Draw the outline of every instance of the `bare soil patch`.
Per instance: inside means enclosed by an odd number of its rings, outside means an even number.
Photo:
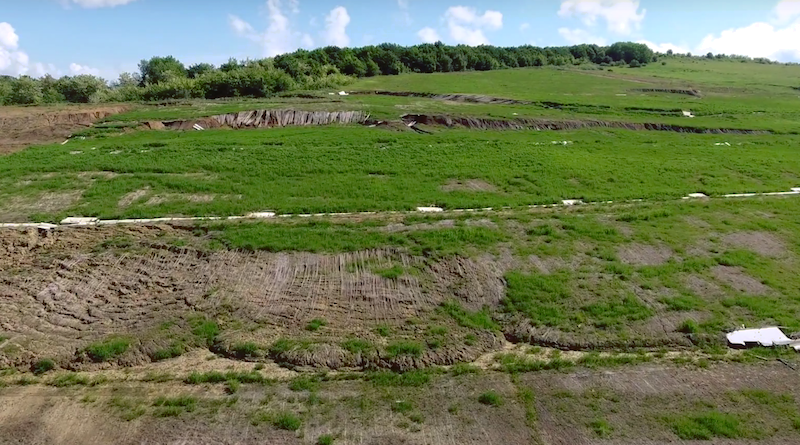
[[[31,145],[58,142],[70,136],[73,132],[90,126],[95,122],[108,116],[125,111],[127,107],[121,106],[72,106],[57,108],[35,107],[0,107],[0,155],[14,152]]]
[[[723,239],[724,243],[749,250],[766,257],[779,257],[786,254],[786,247],[784,242],[772,233],[759,231],[752,231],[750,232],[737,232],[726,235]]]
[[[714,298],[724,296],[724,291],[720,286],[697,275],[690,275],[684,279],[685,286],[694,294],[702,298],[707,298],[709,297]]]
[[[153,195],[143,204],[147,206],[153,206],[172,201],[188,201],[194,203],[208,203],[214,201],[217,195],[209,194],[163,194],[159,195]]]
[[[770,288],[749,275],[739,267],[732,267],[719,265],[711,269],[712,275],[718,280],[740,292],[752,295],[765,295],[771,292]]]
[[[550,274],[560,269],[568,267],[568,263],[559,257],[548,257],[542,258],[536,255],[530,255],[528,259],[532,266],[539,272],[543,274]]]
[[[138,200],[144,198],[150,191],[149,187],[143,189],[137,190],[129,193],[123,196],[118,202],[118,207],[127,207],[129,206]]]
[[[673,255],[672,250],[664,246],[655,246],[636,243],[633,243],[628,245],[620,247],[617,252],[621,261],[627,264],[639,266],[656,266],[665,264]]]
[[[457,191],[478,192],[497,192],[497,187],[483,180],[477,179],[460,180],[452,179],[440,188],[447,192]]]
[[[0,221],[5,222],[28,222],[30,215],[38,213],[55,213],[70,207],[80,200],[83,191],[79,190],[64,192],[46,192],[36,197],[13,197],[0,203]]]

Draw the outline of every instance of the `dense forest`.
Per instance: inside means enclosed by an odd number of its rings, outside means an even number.
[[[621,42],[605,47],[584,44],[568,47],[540,47],[449,46],[439,42],[407,47],[391,44],[353,48],[326,47],[310,51],[302,50],[268,59],[240,61],[232,59],[218,67],[203,62],[187,67],[173,56],[152,58],[139,63],[139,73],[123,73],[113,82],[89,75],[67,76],[57,79],[49,75],[41,78],[0,76],[0,105],[23,105],[67,102],[80,103],[103,102],[154,101],[199,98],[213,99],[231,97],[266,97],[290,90],[312,90],[341,87],[356,78],[380,75],[395,75],[408,72],[426,73],[476,70],[480,71],[524,67],[559,66],[588,64],[639,67],[656,61],[659,56],[644,44]]]

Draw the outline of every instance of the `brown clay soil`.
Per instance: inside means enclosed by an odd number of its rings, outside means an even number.
[[[0,155],[14,152],[31,145],[58,142],[62,141],[76,131],[90,126],[98,120],[125,110],[125,106],[104,106],[88,105],[90,106],[48,107],[0,107]]]

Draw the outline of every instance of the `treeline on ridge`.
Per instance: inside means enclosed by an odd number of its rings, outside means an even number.
[[[0,105],[20,105],[69,102],[73,103],[152,101],[199,98],[212,99],[232,97],[266,97],[290,90],[312,90],[341,87],[359,77],[399,74],[409,72],[429,73],[477,70],[482,71],[510,68],[589,64],[642,66],[657,59],[656,54],[644,44],[620,42],[607,47],[586,44],[567,47],[540,47],[449,46],[438,42],[407,47],[391,44],[353,48],[326,47],[310,51],[302,50],[272,58],[239,62],[233,59],[218,67],[205,63],[186,66],[174,57],[156,57],[140,62],[138,73],[124,73],[110,84],[101,78],[89,75],[67,76],[57,79],[49,75],[41,78],[0,76]]]

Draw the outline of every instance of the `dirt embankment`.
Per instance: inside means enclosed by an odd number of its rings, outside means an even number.
[[[496,306],[505,293],[501,270],[490,260],[453,258],[427,264],[425,260],[390,248],[337,254],[283,253],[197,250],[152,242],[153,238],[181,236],[180,230],[166,226],[153,227],[97,228],[77,231],[11,230],[0,233],[0,324],[0,366],[26,367],[43,357],[54,358],[63,369],[88,370],[115,365],[127,366],[148,363],[180,339],[183,346],[204,347],[233,358],[256,361],[268,359],[294,366],[334,368],[389,368],[401,370],[473,360],[482,354],[500,347],[504,340],[499,333],[477,332],[469,345],[460,340],[473,331],[453,325],[431,338],[427,325],[441,303],[453,299],[469,309]],[[110,363],[93,363],[83,350],[89,345],[120,334],[129,339],[129,350]],[[193,330],[184,320],[201,315],[211,319],[236,319],[237,324],[222,323],[211,344],[201,344],[185,336]],[[373,331],[380,324],[392,333],[391,341],[423,343],[436,340],[436,346],[409,354],[385,351],[379,346],[389,341]],[[418,271],[389,279],[375,272],[392,267]],[[325,320],[324,328],[310,331],[306,326],[314,320]],[[342,341],[355,337],[367,343],[348,346]],[[283,348],[270,347],[279,339],[288,339]],[[406,324],[409,319],[419,320],[418,325]],[[242,349],[250,343],[258,347]]]
[[[33,107],[0,109],[0,154],[12,153],[34,144],[50,143],[62,140],[77,130],[90,126],[95,122],[108,116],[125,111],[124,106],[103,106],[105,107],[77,108],[63,109],[59,110]]]
[[[490,130],[574,130],[590,128],[606,128],[632,130],[665,131],[700,134],[770,134],[770,131],[738,129],[689,127],[677,125],[656,123],[640,123],[594,120],[556,120],[536,118],[498,119],[493,119],[469,117],[455,117],[443,115],[431,115],[405,114],[401,119],[408,124],[414,123],[424,125],[454,127],[463,127],[471,129]]]
[[[161,123],[164,128],[182,130],[192,130],[196,124],[205,129],[210,128],[228,127],[233,128],[263,128],[341,124],[364,124],[369,117],[368,113],[361,111],[339,111],[333,112],[317,111],[285,110],[261,110],[245,111],[214,116],[206,118],[187,120],[166,121]],[[158,123],[147,123],[148,127],[152,129],[158,128]]]
[[[641,92],[653,92],[660,93],[679,94],[688,95],[700,98],[702,95],[700,91],[695,89],[682,89],[660,88],[640,88],[632,91]]]

